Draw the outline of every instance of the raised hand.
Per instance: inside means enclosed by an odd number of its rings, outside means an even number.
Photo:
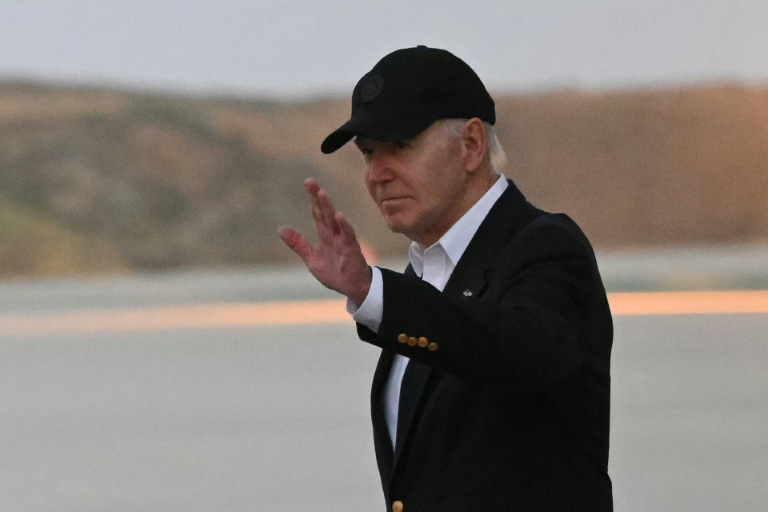
[[[314,220],[318,237],[317,243],[313,246],[296,230],[288,226],[279,227],[278,234],[285,244],[301,257],[310,272],[321,284],[346,296],[358,305],[363,302],[369,291],[371,282],[371,270],[366,261],[356,237],[354,230],[341,213],[335,210],[325,190],[321,188],[313,178],[305,180],[304,185],[310,197],[311,213]]]

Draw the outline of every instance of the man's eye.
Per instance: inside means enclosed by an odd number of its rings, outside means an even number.
[[[373,152],[373,148],[361,147],[359,149],[364,156],[370,156]]]
[[[396,141],[392,144],[399,150],[401,150],[406,148],[409,146],[406,142],[402,141]]]

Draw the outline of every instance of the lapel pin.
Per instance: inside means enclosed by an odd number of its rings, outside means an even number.
[[[470,290],[468,289],[464,291],[463,294],[466,297],[471,297],[473,294],[474,293]]]

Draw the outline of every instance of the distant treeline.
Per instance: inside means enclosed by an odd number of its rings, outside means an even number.
[[[313,175],[328,187],[337,206],[347,213],[368,245],[384,256],[402,252],[407,243],[388,231],[363,191],[360,157],[351,146],[329,156],[319,153],[320,140],[348,117],[348,99],[321,99],[294,103],[226,98],[203,98],[83,88],[0,82],[0,275],[42,275],[165,269],[196,266],[248,265],[291,258],[274,233],[284,222],[311,232],[302,180]],[[632,91],[598,94],[571,91],[524,95],[496,94],[499,134],[510,161],[504,174],[515,180],[532,202],[545,209],[570,213],[598,246],[637,246],[675,244],[768,241],[768,88],[712,86],[670,90]]]

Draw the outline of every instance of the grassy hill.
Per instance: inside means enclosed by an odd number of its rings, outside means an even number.
[[[382,254],[398,254],[408,244],[398,236],[389,233],[364,192],[359,155],[350,147],[329,156],[320,154],[319,141],[348,117],[348,99],[285,103],[225,98],[199,98],[108,90],[0,82],[0,275],[106,272],[274,262],[291,257],[274,233],[283,222],[311,231],[302,181],[312,175],[328,187],[338,207],[350,216],[362,238]],[[536,205],[552,211],[565,211],[575,218],[598,246],[630,246],[693,243],[768,241],[768,89],[715,86],[673,90],[631,91],[602,94],[573,92],[521,95],[496,94],[499,135],[511,161],[506,172]]]

